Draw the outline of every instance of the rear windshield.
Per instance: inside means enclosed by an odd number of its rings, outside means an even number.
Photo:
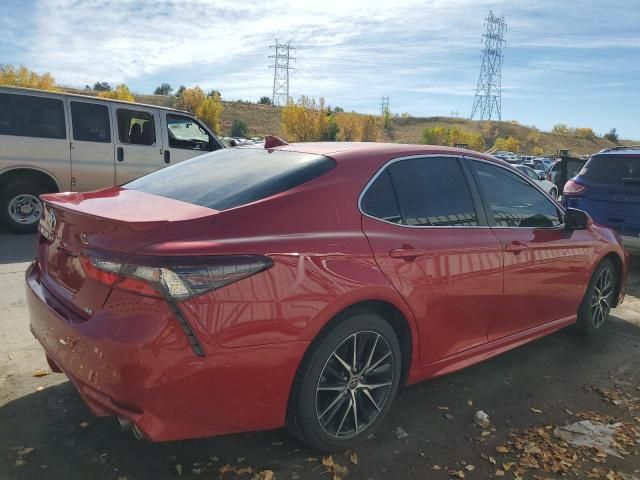
[[[289,190],[317,177],[334,168],[335,162],[330,157],[287,151],[269,150],[261,148],[236,148],[220,150],[188,160],[145,176],[126,184],[124,188],[165,197],[218,210],[223,210],[249,203]]]
[[[640,156],[615,154],[616,155],[597,155],[592,157],[586,164],[579,174],[595,183],[620,186],[636,186],[640,187]]]

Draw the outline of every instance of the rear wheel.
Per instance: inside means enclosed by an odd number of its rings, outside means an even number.
[[[9,184],[0,191],[0,219],[13,233],[35,233],[43,211],[43,205],[39,198],[41,194],[47,193],[47,190],[41,186],[28,183],[18,182]]]
[[[581,305],[578,311],[578,319],[577,326],[581,333],[588,335],[592,335],[598,333],[608,321],[610,311],[614,301],[617,284],[617,276],[615,268],[610,260],[605,259],[597,267],[592,277]]]
[[[363,440],[379,425],[389,409],[398,389],[401,373],[401,353],[398,340],[391,326],[377,314],[365,311],[361,311],[350,315],[320,335],[311,347],[298,373],[292,393],[288,422],[288,426],[292,433],[315,449],[328,452],[350,448]]]

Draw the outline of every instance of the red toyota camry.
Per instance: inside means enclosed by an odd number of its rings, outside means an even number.
[[[614,232],[594,224],[585,212],[563,208],[527,178],[500,160],[476,152],[442,147],[388,144],[311,143],[221,150],[163,169],[120,187],[93,192],[44,195],[45,209],[40,229],[38,257],[26,274],[32,331],[42,345],[53,371],[65,372],[95,415],[114,415],[138,434],[154,441],[180,439],[285,426],[314,448],[329,451],[353,446],[384,420],[399,387],[465,367],[577,322],[577,330],[593,335],[606,325],[610,310],[623,300],[627,259]]]

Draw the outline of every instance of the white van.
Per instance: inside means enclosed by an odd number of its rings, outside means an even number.
[[[35,232],[42,212],[42,206],[38,197],[42,193],[69,191],[88,191],[124,183],[172,164],[224,147],[207,126],[187,112],[161,107],[79,95],[10,87],[0,87],[0,220],[11,230],[18,233]]]

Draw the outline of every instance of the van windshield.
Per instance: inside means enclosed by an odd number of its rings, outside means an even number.
[[[604,154],[602,155],[596,155],[591,158],[580,173],[581,176],[596,183],[619,186],[635,186],[640,188],[640,155],[624,155],[620,154],[608,155]]]
[[[147,175],[124,185],[123,188],[161,196],[217,210],[223,210],[249,203],[289,190],[322,175],[335,167],[335,161],[329,157],[297,152],[240,147],[232,149],[224,149],[197,157]]]

